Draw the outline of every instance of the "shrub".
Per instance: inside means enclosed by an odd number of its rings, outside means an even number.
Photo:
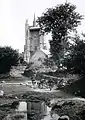
[[[19,57],[19,56],[18,52],[10,47],[0,47],[0,74],[3,73],[11,72],[10,71],[11,67],[14,66],[18,65]]]

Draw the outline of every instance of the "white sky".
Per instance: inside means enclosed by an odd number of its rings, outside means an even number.
[[[32,25],[32,24],[34,13],[35,11],[36,17],[36,18],[42,14],[42,12],[44,12],[46,8],[49,8],[65,2],[65,0],[0,0],[0,46],[11,46],[15,49],[19,49],[19,52],[23,52],[24,51],[25,37],[25,20],[28,19],[30,25]],[[79,12],[81,14],[85,15],[85,0],[68,0],[68,2],[70,2],[75,5],[77,6],[77,12]],[[85,20],[84,20],[81,27],[79,27],[79,31],[85,31]]]

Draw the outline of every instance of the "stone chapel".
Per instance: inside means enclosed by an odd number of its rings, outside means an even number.
[[[40,28],[37,24],[36,26],[35,14],[34,16],[33,24],[34,25],[30,26],[29,27],[28,20],[26,20],[25,27],[25,38],[24,53],[24,61],[28,62],[29,64],[31,57],[32,59],[32,57],[36,52],[38,49],[40,52],[40,53],[45,51],[46,48],[44,39],[45,37],[45,36],[40,34]]]

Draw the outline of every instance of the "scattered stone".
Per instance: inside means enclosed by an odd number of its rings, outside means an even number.
[[[18,99],[17,95],[16,97],[15,95],[15,99]]]
[[[5,81],[1,81],[1,83],[5,83]]]
[[[59,116],[58,120],[69,120],[69,117],[66,115],[64,115],[60,117]]]
[[[4,95],[4,91],[2,90],[0,90],[0,97],[3,97]]]

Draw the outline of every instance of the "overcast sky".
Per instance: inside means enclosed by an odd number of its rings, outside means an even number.
[[[49,8],[65,2],[65,0],[0,0],[0,46],[11,46],[15,49],[19,49],[19,52],[23,52],[24,51],[25,37],[25,20],[28,19],[30,25],[32,25],[32,24],[34,13],[35,11],[36,18],[42,14],[42,12],[44,12],[46,8]],[[85,0],[68,0],[68,2],[70,2],[75,5],[77,6],[77,10],[80,14],[85,15]],[[85,31],[85,19],[82,23],[82,26],[78,29],[81,31]]]

